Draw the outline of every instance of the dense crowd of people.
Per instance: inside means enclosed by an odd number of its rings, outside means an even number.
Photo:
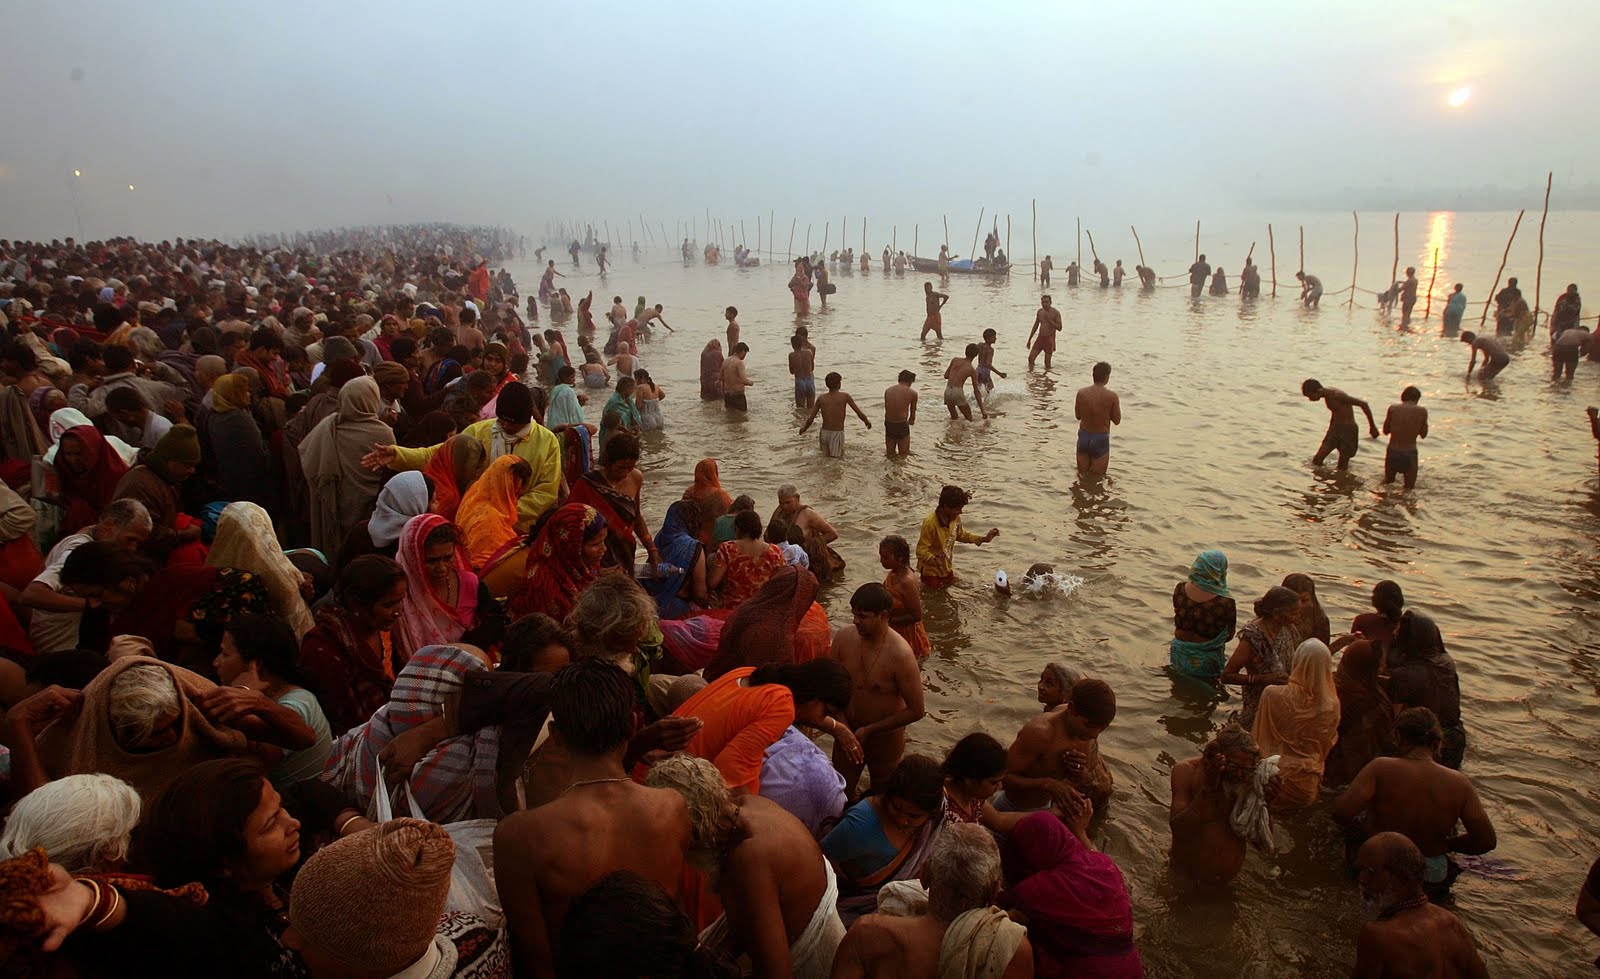
[[[764,522],[751,495],[733,496],[707,458],[654,534],[643,515],[640,436],[665,394],[636,360],[664,308],[613,300],[602,354],[590,294],[573,306],[551,261],[525,309],[504,264],[519,240],[493,228],[362,229],[250,242],[0,242],[0,595],[0,679],[8,813],[0,840],[0,955],[21,974],[369,977],[606,976],[1143,976],[1128,888],[1114,860],[1092,845],[1088,827],[1115,795],[1098,739],[1117,715],[1111,685],[1057,662],[1041,670],[1038,713],[1008,744],[971,732],[939,759],[906,750],[906,731],[924,717],[922,592],[954,583],[956,547],[995,539],[962,528],[969,493],[945,485],[912,542],[890,535],[879,544],[883,571],[850,593],[851,623],[835,628],[816,595],[843,572],[835,528],[787,484]],[[1456,673],[1437,626],[1385,581],[1347,633],[1335,637],[1305,574],[1268,589],[1241,628],[1222,552],[1206,551],[1174,590],[1173,675],[1242,688],[1242,711],[1172,775],[1172,863],[1183,875],[1213,885],[1236,875],[1250,845],[1273,850],[1273,814],[1318,805],[1328,786],[1375,920],[1356,941],[1359,975],[1484,975],[1470,935],[1444,908],[1459,855],[1492,850],[1496,834],[1461,766],[1466,742]],[[823,428],[838,431],[848,400],[830,377]],[[717,341],[702,397],[729,396]],[[586,389],[610,388],[599,426],[585,420]],[[743,347],[729,306],[729,351]]]

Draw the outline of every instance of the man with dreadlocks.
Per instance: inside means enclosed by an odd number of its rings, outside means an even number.
[[[1252,791],[1260,756],[1259,749],[1249,733],[1232,724],[1219,731],[1203,750],[1201,757],[1188,759],[1174,766],[1171,777],[1171,803],[1169,821],[1173,839],[1170,857],[1175,867],[1200,883],[1219,884],[1231,880],[1241,868],[1249,840],[1234,827],[1233,815],[1242,795]],[[1277,794],[1278,779],[1275,775],[1266,784],[1262,804],[1270,802]]]

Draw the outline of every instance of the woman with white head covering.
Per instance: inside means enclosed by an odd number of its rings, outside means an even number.
[[[51,446],[43,455],[44,462],[53,464],[61,435],[73,428],[81,426],[92,426],[93,422],[80,409],[70,407],[59,409],[50,415],[47,436]],[[135,464],[138,452],[137,448],[114,436],[107,435],[104,440],[124,461],[130,467]]]
[[[268,586],[273,614],[287,621],[293,630],[297,642],[312,628],[314,621],[303,595],[304,576],[279,547],[271,516],[260,506],[247,500],[228,504],[220,515],[214,540],[207,556],[207,564],[214,567],[238,569],[260,575]]]

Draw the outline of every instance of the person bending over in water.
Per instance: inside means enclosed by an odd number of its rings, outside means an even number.
[[[1472,331],[1461,331],[1460,341],[1470,345],[1472,352],[1466,376],[1470,378],[1479,353],[1483,352],[1484,362],[1478,374],[1480,382],[1486,382],[1497,376],[1509,363],[1510,357],[1502,344],[1494,337],[1480,336]]]
[[[949,301],[949,296],[935,291],[931,282],[924,282],[926,317],[918,340],[925,340],[930,330],[942,341],[942,307]]]
[[[1025,812],[1051,808],[1066,784],[1089,799],[1097,810],[1103,808],[1110,799],[1113,780],[1099,753],[1098,736],[1108,728],[1116,713],[1116,699],[1112,688],[1102,680],[1089,678],[1074,682],[1063,706],[1040,714],[1025,724],[1008,750],[1004,791],[993,800],[996,810]]]
[[[1301,301],[1307,308],[1319,308],[1321,298],[1323,294],[1323,284],[1317,276],[1300,271],[1295,274],[1302,284]]]
[[[981,415],[986,420],[989,416],[982,399],[982,389],[972,360],[979,355],[979,345],[969,343],[963,357],[954,358],[944,374],[947,384],[944,394],[944,402],[952,419],[957,418],[957,412],[968,421],[972,420],[971,409],[965,397],[964,387],[970,380],[974,397]]]
[[[819,437],[824,454],[832,458],[842,458],[844,454],[844,425],[847,409],[853,410],[870,431],[871,423],[849,394],[841,391],[842,377],[838,372],[830,372],[825,379],[827,393],[817,398],[800,430],[800,434],[804,434],[820,411],[823,421]]]
[[[1112,368],[1107,362],[1098,362],[1092,369],[1093,384],[1080,389],[1076,396],[1074,413],[1080,424],[1077,441],[1076,459],[1079,473],[1100,475],[1106,473],[1109,464],[1110,442],[1110,427],[1114,424],[1121,425],[1120,399],[1107,385]]]
[[[1221,729],[1205,747],[1201,756],[1181,761],[1172,769],[1169,823],[1172,835],[1171,861],[1175,868],[1202,884],[1223,884],[1236,876],[1245,858],[1247,841],[1232,825],[1231,815],[1241,794],[1251,786],[1260,757],[1259,749],[1250,734],[1233,724]],[[1270,804],[1277,794],[1280,780],[1275,776],[1265,785],[1265,801]]]
[[[1347,470],[1349,460],[1359,449],[1360,430],[1354,416],[1354,409],[1358,407],[1366,414],[1371,438],[1378,438],[1379,432],[1368,403],[1337,389],[1323,386],[1315,378],[1303,381],[1302,392],[1307,399],[1313,401],[1323,400],[1330,413],[1330,425],[1313,460],[1314,465],[1321,466],[1329,455],[1337,451],[1338,455],[1337,470]]]
[[[1393,482],[1397,474],[1404,476],[1404,489],[1412,489],[1416,482],[1418,467],[1418,453],[1417,440],[1428,435],[1428,411],[1419,405],[1421,390],[1414,386],[1409,386],[1401,393],[1401,403],[1392,405],[1388,409],[1382,431],[1391,437],[1385,457],[1385,486]]]

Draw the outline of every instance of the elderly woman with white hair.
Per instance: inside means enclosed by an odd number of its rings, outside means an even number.
[[[56,780],[32,791],[12,808],[0,839],[0,859],[16,858],[36,848],[43,848],[52,862],[72,873],[103,873],[120,871],[127,857],[131,835],[140,818],[141,800],[135,788],[120,779],[103,773],[83,773]]]

